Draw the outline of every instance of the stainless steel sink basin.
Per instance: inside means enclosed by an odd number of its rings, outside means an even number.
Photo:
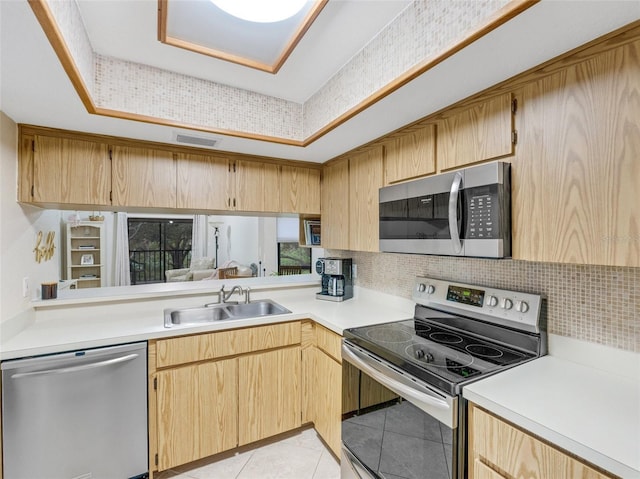
[[[222,307],[193,307],[195,308],[172,309],[166,309],[164,313],[165,317],[165,327],[170,327],[176,324],[190,324],[203,323],[229,319],[230,315],[228,311]]]
[[[257,317],[290,313],[291,311],[278,304],[271,300],[259,300],[244,304],[230,304],[226,303],[211,305],[200,307],[173,309],[165,309],[164,314],[164,325],[168,328],[178,324],[201,324],[219,321]]]
[[[255,317],[290,313],[291,311],[276,303],[270,300],[259,300],[245,304],[229,305],[225,308],[230,312],[233,317]]]

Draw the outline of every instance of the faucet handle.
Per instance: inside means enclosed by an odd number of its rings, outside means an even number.
[[[244,291],[245,297],[245,303],[248,304],[250,303],[250,287],[247,286]]]

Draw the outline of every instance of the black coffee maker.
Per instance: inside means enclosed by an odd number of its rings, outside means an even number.
[[[316,263],[316,272],[322,275],[322,291],[316,294],[316,298],[319,299],[333,301],[343,301],[353,297],[352,258],[319,258]]]

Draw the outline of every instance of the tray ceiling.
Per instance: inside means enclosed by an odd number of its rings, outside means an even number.
[[[264,139],[237,136],[232,132],[216,132],[216,128],[194,128],[179,122],[156,122],[156,118],[121,118],[116,114],[91,114],[68,75],[26,1],[1,2],[1,83],[0,108],[18,122],[170,143],[175,142],[176,133],[193,133],[221,140],[216,147],[222,150],[292,159],[322,162],[425,116],[542,62],[640,18],[640,2],[635,0],[617,1],[566,1],[542,0],[490,31],[475,37],[470,44],[433,63],[431,68],[400,81],[396,78],[388,78],[394,88],[360,108],[352,108],[335,127],[305,144],[278,144]],[[412,2],[331,0],[311,26],[280,71],[275,75],[166,45],[157,41],[157,4],[154,0],[128,1],[77,0],[94,55],[130,63],[129,75],[137,68],[157,68],[167,73],[175,73],[303,105],[353,59],[401,13]],[[418,5],[434,5],[439,1],[418,0]],[[347,91],[341,86],[331,104]],[[243,108],[238,108],[232,113],[243,116]],[[363,7],[368,9],[374,15],[363,15]],[[361,74],[363,82],[370,75]]]

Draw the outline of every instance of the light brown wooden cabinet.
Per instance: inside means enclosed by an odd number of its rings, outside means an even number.
[[[379,251],[379,188],[383,186],[383,156],[382,147],[378,146],[352,156],[349,161],[349,249],[357,251],[364,251],[375,252]]]
[[[503,94],[484,100],[469,107],[456,111],[440,120],[437,125],[437,166],[439,171],[465,166],[482,161],[514,154],[514,144],[512,140],[514,118],[512,111],[512,97],[510,93]]]
[[[303,338],[302,359],[303,381],[302,399],[303,409],[302,414],[303,422],[313,422],[315,429],[336,456],[340,458],[341,436],[342,392],[342,369],[340,347],[342,340],[341,336],[318,324],[309,321],[303,323]]]
[[[176,208],[176,164],[173,153],[167,150],[152,149],[123,146],[114,146],[112,153],[113,206],[132,207]]]
[[[320,170],[316,169],[286,165],[282,165],[280,177],[280,212],[285,213],[312,214],[320,214]]]
[[[108,145],[100,143],[66,138],[37,135],[23,137],[20,165],[20,186],[19,200],[53,206],[68,204],[78,206],[102,206],[110,204],[111,181],[111,164]]]
[[[322,213],[322,244],[323,248],[349,250],[349,160],[345,158],[329,164],[323,168],[321,205]]]
[[[436,124],[431,124],[415,126],[402,132],[402,134],[385,143],[384,168],[384,181],[385,185],[427,175],[434,174],[436,170]]]
[[[515,477],[552,478],[611,479],[608,475],[599,472],[593,468],[558,449],[548,444],[471,404],[469,408],[469,479],[498,479]]]
[[[188,154],[178,154],[177,159],[177,208],[182,209],[205,210],[223,210],[230,209],[230,199],[233,193],[229,179],[230,171],[230,161],[225,157]]]
[[[238,435],[238,403],[237,399],[238,375],[238,358],[179,367],[157,373],[157,392],[158,414],[157,418],[158,450],[158,469],[164,470],[236,447]]]
[[[342,336],[318,324],[309,324],[308,341],[303,342],[302,361],[304,374],[309,380],[304,383],[303,394],[303,413],[306,422],[313,422],[316,430],[336,456],[340,458],[341,438],[341,422],[343,414],[348,413],[397,398],[396,394],[385,388],[341,358]]]
[[[319,348],[315,352],[314,398],[314,425],[316,430],[336,456],[340,457],[341,442],[342,388],[342,364]]]
[[[320,215],[320,169],[264,159],[254,156],[220,152],[211,154],[164,145],[158,145],[40,127],[20,126],[18,157],[19,176],[17,200],[21,202],[60,208],[103,209],[107,206],[138,210],[144,208],[197,211],[234,211]]]
[[[242,211],[265,212],[280,212],[281,195],[280,166],[276,164],[251,161],[237,160],[235,163],[235,195],[236,203],[235,208]],[[316,203],[319,208],[319,198]],[[297,213],[305,213],[301,211]]]
[[[640,188],[640,74],[640,39],[602,53],[524,86],[518,114],[520,137],[518,151],[512,167],[513,241],[513,258],[532,261],[640,267],[640,213],[637,207]]]
[[[163,470],[299,427],[301,423],[301,326],[299,321],[289,322],[151,341],[149,345],[149,444],[151,469]]]
[[[275,164],[231,159],[221,156],[208,156],[189,154],[179,154],[177,167],[178,181],[177,207],[181,209],[268,212],[278,212],[280,200],[279,166]]]
[[[239,358],[238,410],[239,408],[239,445],[245,445],[301,426],[301,357],[300,346],[271,351],[247,355]]]

